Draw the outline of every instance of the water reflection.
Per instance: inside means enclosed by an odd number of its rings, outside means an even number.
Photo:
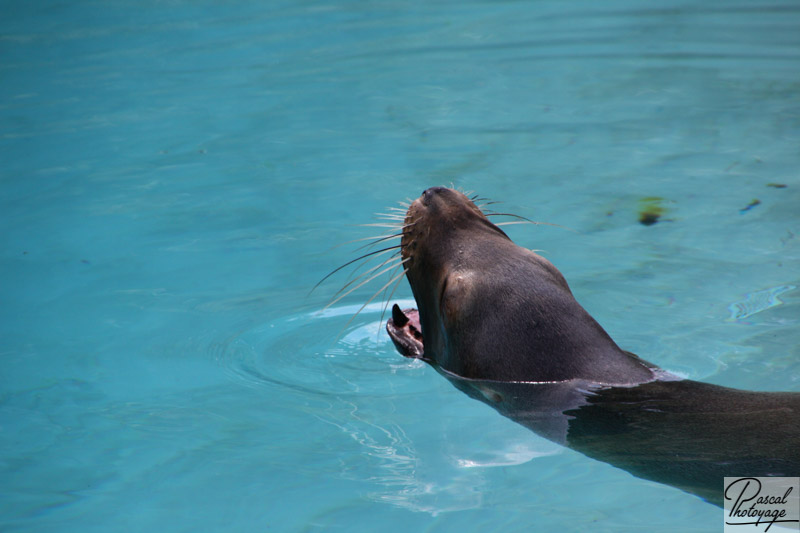
[[[721,506],[724,476],[794,476],[800,469],[800,393],[745,391],[671,377],[634,386],[603,386],[580,380],[549,383],[501,382],[464,379],[440,370],[456,387],[470,396],[490,405],[503,415],[549,439],[625,470],[636,476],[673,486]]]

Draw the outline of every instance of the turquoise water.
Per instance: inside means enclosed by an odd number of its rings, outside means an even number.
[[[376,232],[356,225],[433,185],[451,184],[503,202],[502,209],[561,226],[508,226],[517,243],[540,250],[564,272],[578,298],[624,348],[687,377],[748,389],[800,391],[800,31],[800,7],[794,2],[548,2],[117,2],[3,2],[0,22],[0,177],[2,181],[2,370],[0,374],[0,528],[4,531],[399,531],[721,531],[722,511],[691,496],[552,445],[457,391],[431,369],[399,356],[381,329],[378,301],[349,320],[382,283],[365,286],[323,311],[347,275],[336,275],[309,296],[309,289],[333,268],[355,257],[357,245],[331,247]],[[410,290],[403,284],[393,298],[410,306]],[[656,224],[638,222],[649,211]]]

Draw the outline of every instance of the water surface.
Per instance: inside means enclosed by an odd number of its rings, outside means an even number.
[[[749,389],[800,391],[799,295],[800,8],[791,2],[607,3],[581,2],[128,2],[111,2],[4,2],[0,28],[0,176],[2,187],[2,365],[0,384],[0,528],[6,531],[529,531],[531,527],[564,531],[706,531],[720,527],[721,511],[697,499],[550,444],[455,390],[430,369],[399,356],[381,329],[378,300],[349,320],[381,284],[360,289],[323,311],[347,275],[334,277],[308,297],[308,292],[328,271],[356,256],[355,246],[331,247],[376,232],[355,226],[431,185],[452,185],[504,202],[502,209],[565,227],[508,226],[517,243],[539,250],[564,272],[579,300],[625,349],[690,378]],[[409,289],[402,284],[393,298],[411,306]]]

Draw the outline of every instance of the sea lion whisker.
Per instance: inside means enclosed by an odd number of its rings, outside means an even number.
[[[402,273],[391,279],[382,287],[368,300],[364,303],[348,321],[341,330],[339,336],[344,331],[361,311],[374,300],[377,295],[387,287],[391,284],[402,279],[402,278],[406,273],[408,269],[404,269]],[[396,268],[394,265],[390,268]],[[404,263],[408,258],[403,260]],[[330,305],[335,302],[332,302]],[[341,296],[344,297],[345,295]],[[382,317],[381,320],[382,323]]]
[[[359,239],[359,241],[368,240],[372,239],[372,241],[356,248],[356,250],[360,250],[374,245],[380,242],[388,240],[393,238],[402,237],[403,233],[395,233],[395,234],[364,238],[365,239]]]
[[[359,226],[366,227],[384,227],[389,229],[393,229],[399,231],[403,231],[408,228],[413,226],[414,222],[407,224],[384,225],[374,224],[363,224]],[[381,237],[385,235],[381,235]]]
[[[535,223],[535,222],[525,217],[512,213],[498,212],[490,211],[484,213],[487,217],[494,216],[507,216],[517,218],[528,222]]]
[[[379,322],[382,323],[390,302],[402,280],[403,277],[408,268],[403,269],[403,272],[399,275],[395,276],[395,273],[399,267],[403,265],[402,262],[391,274],[393,280],[397,280],[388,296],[389,297],[384,298],[385,303],[382,309]],[[380,332],[380,329],[377,331]]]
[[[393,263],[400,264],[400,255],[393,255],[378,264],[370,267],[369,269],[350,280],[334,294],[332,298],[335,298],[351,285],[357,282],[365,277],[370,275],[379,269],[390,263]],[[358,268],[364,266],[363,262]],[[393,264],[390,267],[394,267],[397,265]],[[352,277],[355,271],[350,276]]]
[[[372,223],[368,224],[360,224],[357,226],[364,227],[373,227],[386,228],[395,229],[399,228],[399,224],[377,223]]]
[[[373,258],[368,259],[356,266],[348,275],[345,281],[345,286],[338,290],[333,297],[335,297],[347,287],[357,280],[361,279],[378,269],[400,257],[400,251],[393,253],[376,265],[369,266],[365,272],[359,272],[361,269],[366,267]]]
[[[386,235],[387,234],[365,237],[351,240],[341,243],[332,246],[329,251],[346,245],[364,241],[371,240],[375,239],[375,243],[385,240],[389,238],[398,236],[402,236],[402,233],[396,233],[398,234]],[[358,250],[365,247],[363,245],[355,250]]]
[[[404,217],[404,214],[399,211],[395,212],[391,212],[388,210],[386,211],[379,211],[374,214],[376,215],[385,216],[400,217]]]
[[[392,269],[396,268],[397,265],[393,264],[388,267],[374,274],[368,278],[346,292],[340,295],[324,307],[323,310],[327,309],[351,293],[377,277]],[[356,314],[368,304],[376,296],[373,296]],[[411,258],[401,259],[400,264],[407,262]],[[378,292],[383,289],[382,287]]]
[[[519,224],[523,224],[544,225],[556,227],[570,231],[574,233],[579,233],[578,231],[570,227],[558,224],[552,223],[525,220],[523,221],[511,221],[505,222],[495,223],[496,226],[515,225]]]
[[[496,223],[497,226],[517,224],[524,224],[528,223],[536,225],[547,225],[562,228],[577,233],[577,231],[567,226],[553,223],[534,221],[525,217],[512,213],[489,212],[483,214],[488,217],[497,216],[507,216],[520,219],[520,221],[513,221]]]
[[[374,255],[379,255],[388,251],[400,248],[400,245],[396,245],[379,250],[372,251],[350,261],[338,267],[329,273],[324,277],[313,287],[309,293],[309,295],[322,283],[331,276],[337,272],[350,265],[358,261]]]

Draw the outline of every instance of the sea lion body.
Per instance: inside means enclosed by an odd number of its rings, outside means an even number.
[[[407,276],[418,307],[426,358],[446,370],[465,378],[507,381],[559,381],[578,378],[613,384],[641,383],[653,379],[651,365],[620,349],[598,323],[575,300],[563,275],[545,258],[515,244],[464,195],[450,189],[432,187],[409,207],[402,243],[402,256],[407,260]]]
[[[418,310],[394,307],[386,328],[401,355],[425,360],[463,392],[494,407],[500,413],[550,439],[624,469],[637,476],[669,484],[721,506],[723,476],[796,476],[800,474],[800,393],[743,391],[679,378],[619,348],[597,322],[575,300],[564,277],[550,262],[529,250],[517,246],[464,195],[454,190],[437,187],[426,190],[407,210],[400,250]]]

